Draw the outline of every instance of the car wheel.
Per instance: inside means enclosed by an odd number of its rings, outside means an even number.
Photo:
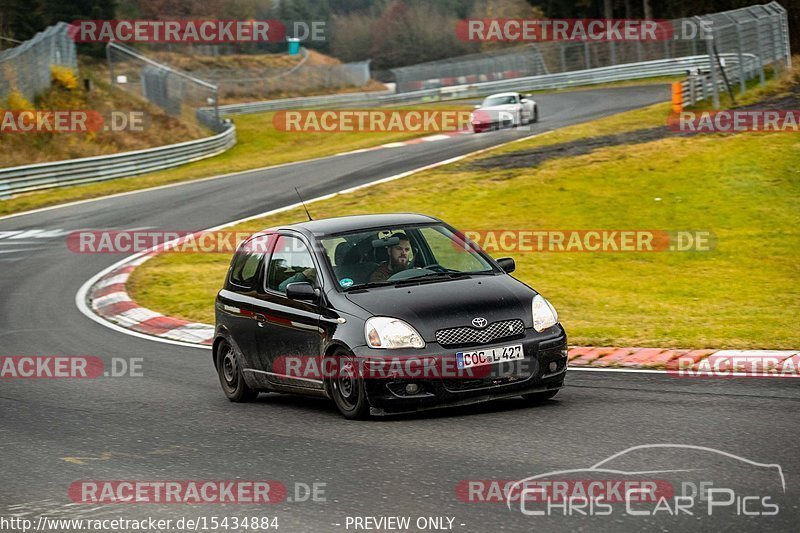
[[[550,399],[554,397],[558,393],[558,389],[552,390],[543,392],[539,392],[527,394],[522,395],[523,398],[530,403],[540,403]]]
[[[538,122],[539,118],[538,111],[538,107],[536,106],[534,106],[533,114],[531,123],[532,122],[534,123]]]
[[[335,375],[329,378],[327,385],[329,393],[340,412],[345,418],[353,420],[368,418],[369,410],[363,378],[359,370],[357,359],[351,354],[343,350],[337,350],[332,356],[337,362],[333,366],[336,370]]]
[[[219,346],[218,350],[219,356],[217,367],[218,374],[223,391],[228,399],[233,402],[246,402],[251,401],[258,396],[258,392],[250,388],[245,381],[233,347],[228,341],[222,341]]]

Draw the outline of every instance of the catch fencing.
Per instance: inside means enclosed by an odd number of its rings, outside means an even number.
[[[32,101],[36,94],[50,87],[51,81],[51,67],[55,65],[67,66],[72,69],[77,69],[77,60],[75,43],[68,34],[68,25],[60,22],[48,28],[16,47],[0,52],[0,101],[5,100],[11,91],[19,91],[27,100]]]
[[[533,76],[549,74],[549,72],[541,53],[537,47],[529,45],[517,49],[505,50],[446,59],[390,70],[394,76],[398,92],[407,92],[442,87]]]
[[[546,42],[513,48],[500,52],[490,52],[400,68],[392,70],[397,82],[397,91],[400,92],[544,75],[550,73],[566,73],[701,55],[708,53],[708,40],[718,54],[754,54],[760,59],[762,72],[765,65],[778,63],[791,64],[787,12],[777,1],[766,4],[753,6],[696,17],[670,20],[676,38],[649,42],[638,41]],[[743,91],[745,77],[740,73],[737,77]],[[748,63],[740,57],[738,63],[742,69]]]
[[[780,70],[791,66],[787,12],[778,2],[760,5],[678,21],[679,26],[687,21],[687,26],[711,28],[704,38],[647,43],[546,43],[538,48],[549,74],[463,83],[467,78],[442,75],[432,79],[429,64],[403,68],[402,78],[405,88],[416,77],[427,89],[393,93],[385,92],[358,93],[264,101],[220,106],[219,114],[225,116],[291,108],[337,106],[344,107],[384,105],[475,97],[503,91],[531,91],[564,88],[665,76],[680,76],[695,71],[709,79],[693,81],[697,95],[708,94],[718,106],[718,93],[724,82],[722,63],[729,81],[743,91],[748,80],[758,77],[764,83],[768,69]],[[661,56],[643,61],[634,61],[646,55]],[[536,54],[533,47],[524,47],[528,54]],[[715,82],[709,78],[712,74],[718,76]]]
[[[163,109],[167,114],[189,122],[196,121],[218,133],[226,129],[217,112],[219,89],[215,84],[154,60],[123,44],[114,41],[107,43],[106,50],[108,65],[112,86],[145,99]]]

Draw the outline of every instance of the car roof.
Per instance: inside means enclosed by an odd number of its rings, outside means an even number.
[[[505,92],[503,93],[498,93],[487,96],[486,98],[498,97],[507,96],[516,96],[520,94],[516,92]]]
[[[271,228],[263,232],[291,229],[303,231],[316,237],[345,232],[352,232],[380,227],[435,223],[441,223],[439,219],[425,215],[413,213],[391,213],[387,214],[355,215],[308,221]]]

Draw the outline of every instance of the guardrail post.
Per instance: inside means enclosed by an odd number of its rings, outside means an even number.
[[[760,80],[760,85],[764,87],[766,83],[765,78],[765,74],[764,55],[765,57],[763,39],[760,38],[761,32],[761,26],[760,19],[754,19],[753,22],[755,25],[755,32],[756,38],[758,45],[758,52],[756,55],[758,63],[758,67]]]
[[[590,50],[588,42],[584,41],[584,52],[586,69],[590,69],[591,67]]]
[[[565,72],[567,71],[566,64],[566,51],[565,49],[566,45],[564,42],[560,42],[560,52],[561,68],[561,72]]]
[[[697,100],[696,91],[697,79],[695,75],[691,74],[689,78],[689,105],[694,105]]]
[[[775,28],[776,24],[773,24],[773,20],[777,22],[775,18],[776,14],[770,17],[770,42],[772,43],[773,53],[772,55],[773,59],[773,65],[775,77],[776,79],[780,74],[780,57],[777,44],[775,38]],[[779,25],[779,21],[777,25]]]
[[[719,109],[719,98],[718,77],[716,69],[717,67],[713,47],[713,36],[706,39],[706,44],[709,62],[709,66],[711,81],[712,100],[714,109]]]
[[[109,41],[106,46],[106,57],[109,71],[110,75],[110,85],[113,90],[115,83],[115,79],[110,47],[112,46],[112,41]]]
[[[740,79],[739,81],[740,89],[740,94],[744,94],[746,91],[746,78],[744,62],[743,51],[743,44],[742,39],[741,28],[739,24],[735,25],[737,36],[737,41],[738,67]]]

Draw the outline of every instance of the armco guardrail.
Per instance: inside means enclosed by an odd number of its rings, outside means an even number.
[[[173,167],[220,154],[236,144],[236,130],[233,124],[229,123],[224,131],[210,137],[159,147],[110,155],[0,169],[0,198],[7,199],[13,194],[139,175]]]
[[[742,54],[741,57],[736,56],[725,61],[724,66],[716,66],[719,70],[719,74],[711,71],[710,65],[706,65],[707,71],[698,70],[690,73],[688,78],[681,82],[681,106],[691,106],[702,100],[712,99],[714,94],[726,90],[750,79],[757,77],[761,71],[759,58],[753,54]],[[728,82],[727,88],[725,81],[726,77]],[[721,75],[724,70],[725,76]],[[740,59],[742,63],[738,64]]]
[[[585,70],[495,81],[401,93],[378,92],[374,93],[357,93],[301,98],[296,98],[219,106],[219,112],[221,116],[256,113],[274,110],[285,109],[335,106],[348,107],[362,105],[386,105],[419,102],[428,99],[444,100],[484,96],[495,92],[510,91],[531,91],[582,86],[619,81],[642,79],[663,76],[676,76],[686,74],[688,70],[706,67],[709,62],[709,55],[698,55],[679,58],[625,64]],[[732,62],[736,62],[738,58],[737,54],[722,54],[721,56]]]

